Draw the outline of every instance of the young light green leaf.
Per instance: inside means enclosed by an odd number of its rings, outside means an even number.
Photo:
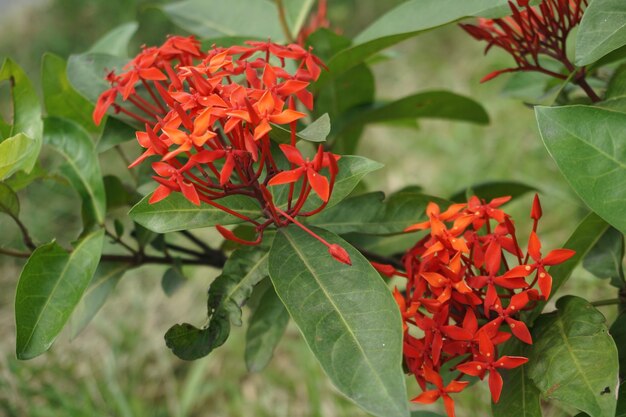
[[[528,367],[529,375],[545,398],[556,399],[587,413],[592,417],[614,417],[617,399],[616,392],[618,385],[618,353],[614,342],[608,332],[604,316],[583,298],[567,296],[557,300],[557,311],[543,315],[536,321],[533,331],[533,347],[530,354]]]
[[[220,209],[205,203],[197,206],[190,202],[180,193],[173,193],[165,199],[154,204],[149,203],[149,195],[144,198],[132,208],[129,214],[133,220],[152,231],[161,233],[214,226],[218,224],[223,225],[238,224],[242,220]],[[257,204],[248,197],[235,195],[219,199],[218,203],[248,217],[253,218],[260,216],[261,212]]]
[[[284,41],[284,37],[278,17],[278,11],[273,2],[266,0],[254,0],[227,2],[219,0],[186,0],[159,7],[176,25],[187,31],[204,38],[220,36],[245,36],[254,38],[265,39],[271,38],[275,42]]]
[[[92,119],[93,105],[81,95],[76,92],[67,79],[66,72],[67,65],[64,59],[53,54],[48,53],[43,56],[42,67],[42,87],[44,95],[44,103],[46,110],[48,116],[55,116],[70,119],[77,123],[88,131],[94,133],[100,132],[102,128],[95,126]]]
[[[583,261],[584,268],[599,278],[610,278],[613,285],[621,289],[626,283],[623,270],[624,246],[624,235],[611,226],[601,237],[595,245],[589,252]]]
[[[89,49],[88,53],[99,53],[112,55],[122,57],[128,57],[128,45],[132,37],[135,33],[139,26],[137,22],[127,22],[113,29],[107,33],[101,38]]]
[[[70,319],[71,338],[75,339],[91,321],[99,311],[115,288],[117,284],[128,270],[133,266],[127,263],[111,262],[99,264],[90,283],[73,312]]]
[[[585,11],[577,33],[576,44],[576,54],[575,61],[576,65],[581,66],[587,65],[592,63],[626,44],[626,3],[620,0],[594,0]]]
[[[399,311],[388,289],[378,274],[364,257],[347,243],[332,233],[315,228],[317,233],[331,244],[338,244],[348,252],[352,262],[351,266],[340,263],[330,256],[326,247],[304,231],[294,226],[279,229],[270,251],[269,266],[270,277],[278,295],[301,331],[307,343],[334,384],[341,392],[371,414],[383,417],[405,417],[409,415],[406,396],[404,376],[401,368],[402,346],[402,329]]]
[[[10,186],[4,183],[0,183],[0,212],[5,213],[14,218],[18,218],[19,216],[20,207],[19,200],[16,194]]]
[[[289,319],[289,315],[282,302],[272,287],[269,287],[264,293],[250,319],[246,335],[245,359],[247,368],[249,372],[258,372],[265,368],[271,359],[275,348],[285,332]]]
[[[83,202],[84,212],[88,213],[94,221],[101,225],[104,221],[106,210],[106,197],[99,163],[93,143],[86,131],[73,122],[62,118],[48,117],[45,122],[44,139],[46,144],[51,146],[62,155],[67,163],[62,169],[62,173],[67,177],[72,185],[80,195]]]
[[[39,154],[41,147],[41,140],[36,141],[22,133],[20,133],[3,141],[0,145],[0,181],[4,180],[21,170],[29,172],[33,169],[36,162],[36,158]]]
[[[15,305],[16,328],[17,332],[16,351],[18,359],[31,359],[45,352],[51,345],[69,318],[82,296],[96,270],[101,255],[104,235],[103,230],[98,230],[86,236],[76,244],[73,250],[70,254],[54,242],[42,246],[35,250],[24,267],[19,280],[16,292]]]
[[[623,233],[626,232],[626,142],[620,139],[620,134],[626,127],[626,114],[594,107],[580,106],[552,107],[536,107],[536,113],[542,138],[548,151],[571,186],[591,209]]]

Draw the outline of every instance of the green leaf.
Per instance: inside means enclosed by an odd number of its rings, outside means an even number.
[[[278,11],[273,2],[266,0],[253,0],[225,2],[220,0],[186,0],[159,7],[176,25],[187,31],[204,38],[223,36],[244,36],[262,39],[271,38],[272,41],[280,43],[284,38],[278,16]]]
[[[73,250],[70,254],[54,242],[42,246],[35,250],[24,267],[18,283],[15,301],[15,311],[17,336],[16,351],[18,359],[30,359],[44,353],[51,345],[69,318],[82,296],[96,270],[102,251],[104,233],[102,229],[88,235],[76,244]]]
[[[136,129],[129,125],[113,117],[109,117],[106,121],[102,134],[96,146],[98,152],[101,153],[106,151],[118,145],[136,139],[135,135]]]
[[[626,114],[593,107],[581,106],[568,106],[555,108],[537,107],[536,112],[540,130],[546,148],[571,186],[589,207],[608,222],[622,232],[626,232],[626,142],[620,139],[620,134],[626,126]]]
[[[128,57],[128,46],[131,39],[137,30],[139,26],[137,22],[128,22],[117,27],[108,32],[101,38],[89,49],[88,53],[99,53],[112,55],[122,57]]]
[[[111,55],[99,53],[85,53],[87,54],[73,55],[70,56],[67,64],[67,76],[70,83],[80,94],[94,104],[102,92],[111,87],[105,79],[106,74],[111,71],[118,73],[122,72],[124,66],[128,61],[128,59]]]
[[[45,120],[44,140],[46,144],[51,146],[64,157],[66,164],[61,169],[62,173],[67,177],[72,185],[80,195],[83,202],[83,208],[99,225],[104,222],[106,210],[106,196],[99,163],[94,146],[87,132],[75,123],[65,119],[50,117]]]
[[[285,0],[283,1],[285,9],[287,21],[289,26],[292,38],[296,39],[300,31],[306,22],[308,17],[315,2],[315,0]]]
[[[606,99],[611,99],[618,98],[626,96],[626,65],[623,64],[617,68],[612,77],[607,87],[606,95]]]
[[[197,206],[190,202],[181,193],[173,193],[165,199],[154,204],[148,202],[149,196],[145,197],[131,209],[129,214],[133,220],[152,231],[162,233],[214,226],[218,224],[227,225],[239,223],[240,219],[224,211],[206,203]],[[216,202],[248,217],[255,218],[261,215],[261,211],[256,203],[248,197],[235,195],[226,197]]]
[[[619,388],[618,399],[617,404],[617,408],[615,417],[626,417],[626,386],[622,383]]]
[[[312,142],[325,142],[331,130],[331,127],[329,115],[325,113],[302,130],[296,134],[296,139]],[[290,143],[291,137],[291,131],[279,125],[272,125],[272,130],[269,135],[278,143]]]
[[[161,282],[161,286],[165,294],[170,297],[181,287],[186,283],[187,279],[183,274],[181,269],[179,265],[175,265],[167,269],[162,278]]]
[[[12,127],[12,125],[4,121],[0,115],[0,142],[9,137],[11,133]]]
[[[362,231],[369,224],[376,223],[382,208],[385,195],[381,192],[374,192],[350,197],[349,197],[333,207],[324,210],[318,214],[310,218],[308,222],[316,226],[330,231],[337,234],[342,234]]]
[[[264,293],[259,302],[259,305],[251,316],[246,335],[245,359],[247,368],[249,372],[258,372],[265,368],[271,359],[275,348],[285,332],[289,319],[289,315],[282,302],[276,293],[274,289],[270,287]]]
[[[611,226],[602,236],[583,260],[583,267],[594,275],[599,278],[611,278],[611,284],[620,288],[624,287],[626,281],[624,275],[622,262],[624,257],[624,235]]]
[[[351,68],[361,63],[369,57],[382,50],[409,38],[417,35],[426,30],[431,29],[471,16],[482,16],[498,5],[506,5],[506,0],[467,0],[461,2],[457,0],[412,0],[400,4],[374,22],[354,39],[354,45],[341,51],[334,56],[327,63],[329,71],[323,73],[317,84],[318,89],[331,79],[341,75]]]
[[[611,326],[609,332],[613,338],[615,342],[618,351],[619,363],[619,368],[620,378],[626,376],[626,312],[622,312],[617,318]],[[618,404],[618,410],[620,407]],[[623,409],[626,411],[626,408]]]
[[[604,316],[583,298],[567,296],[556,301],[557,311],[543,315],[537,320],[533,332],[533,346],[528,365],[529,375],[545,398],[556,399],[587,413],[592,417],[614,417],[616,408],[616,390],[618,386],[618,353],[614,342],[608,332]]]
[[[10,186],[13,190],[17,192],[25,188],[35,181],[46,178],[50,178],[56,180],[53,176],[49,176],[49,174],[46,170],[42,168],[41,164],[38,161],[31,172],[27,174],[22,171],[18,172],[9,179],[4,182]]]
[[[16,194],[10,186],[4,183],[0,183],[0,212],[8,214],[8,215],[16,220],[19,216],[20,207],[19,200]]]
[[[399,311],[388,289],[378,274],[364,257],[346,242],[331,233],[318,229],[314,231],[331,244],[339,244],[350,254],[352,266],[339,263],[330,256],[326,247],[307,233],[294,226],[279,229],[270,252],[269,267],[270,277],[277,293],[301,331],[307,343],[331,380],[341,392],[370,414],[383,417],[408,416],[405,382],[401,367],[402,347],[402,331]]]
[[[475,185],[463,190],[459,191],[449,198],[449,200],[458,203],[462,203],[468,201],[468,195],[475,195],[482,199],[489,201],[495,198],[506,196],[511,196],[513,200],[529,192],[536,191],[538,190],[531,186],[519,182],[511,181],[496,181],[494,182],[488,182]]]
[[[70,119],[78,124],[90,132],[96,133],[102,130],[95,125],[92,119],[93,105],[87,100],[75,91],[68,81],[66,74],[67,65],[65,60],[60,57],[53,54],[48,53],[43,56],[42,67],[42,85],[44,96],[44,103],[46,110],[48,116],[56,116]]]
[[[129,192],[122,182],[118,177],[112,175],[108,175],[102,178],[105,190],[107,211],[117,208],[129,205],[133,202],[135,196]]]
[[[11,59],[6,59],[0,69],[0,81],[9,80],[11,85],[13,112],[13,121],[11,131],[2,135],[9,138],[0,143],[0,182],[18,171],[31,172],[35,165],[41,149],[43,125],[41,117],[41,108],[38,96],[31,82],[21,68]]]
[[[259,248],[244,248],[234,252],[227,261],[221,274],[211,285],[207,304],[209,320],[208,324],[200,329],[186,323],[176,325],[169,329],[165,336],[167,345],[175,355],[184,360],[194,360],[208,355],[213,349],[222,345],[228,337],[231,323],[237,326],[241,326],[241,308],[250,296],[255,285],[268,276],[267,267],[268,253]]]
[[[91,321],[104,304],[109,296],[113,291],[120,280],[127,271],[132,268],[132,264],[115,262],[107,262],[99,264],[90,283],[71,316],[70,321],[71,338],[75,339]]]
[[[619,48],[626,45],[626,4],[620,0],[594,0],[586,10],[577,33],[575,62],[577,66],[582,66],[590,64]]]
[[[552,284],[551,298],[557,293],[559,288],[567,281],[576,267],[586,255],[595,245],[608,228],[609,226],[606,222],[594,213],[591,213],[586,216],[563,246],[563,248],[574,250],[576,254],[566,262],[555,266],[550,267],[549,272],[553,279]],[[540,301],[534,309],[528,314],[528,318],[524,320],[527,323],[532,323],[545,307],[546,301]]]
[[[418,93],[387,103],[374,103],[368,106],[356,110],[351,117],[344,118],[340,126],[334,134],[340,135],[343,130],[356,128],[371,123],[420,118],[431,118],[473,122],[480,124],[487,124],[489,120],[488,114],[480,104],[469,98],[445,91],[433,91]]]

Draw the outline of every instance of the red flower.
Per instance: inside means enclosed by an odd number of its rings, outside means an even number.
[[[444,402],[445,409],[449,417],[455,417],[454,406],[454,402],[449,394],[461,392],[470,383],[467,381],[452,381],[447,386],[443,387],[443,381],[440,375],[428,367],[424,367],[424,378],[429,382],[435,386],[435,390],[427,390],[410,401],[414,402],[428,404],[435,402],[437,399],[442,398]]]

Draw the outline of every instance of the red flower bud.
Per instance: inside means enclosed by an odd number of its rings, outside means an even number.
[[[329,252],[332,257],[338,261],[351,266],[352,264],[350,257],[347,251],[339,245],[337,244],[331,244],[329,247]]]

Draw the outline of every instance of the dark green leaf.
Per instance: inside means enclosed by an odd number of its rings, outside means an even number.
[[[263,39],[271,38],[275,43],[283,41],[284,37],[278,17],[278,11],[273,2],[266,0],[253,0],[226,2],[219,0],[186,0],[159,7],[178,27],[204,38],[220,36],[244,36]]]
[[[54,242],[42,246],[35,250],[24,267],[16,291],[15,306],[16,328],[17,332],[16,351],[18,359],[30,359],[43,353],[49,348],[69,318],[82,296],[96,270],[102,251],[104,232],[100,230],[89,234],[76,244],[74,249],[70,254]]]
[[[269,363],[273,355],[274,350],[284,333],[289,320],[289,315],[282,302],[272,287],[269,287],[259,301],[259,305],[252,314],[246,334],[246,341],[245,358],[248,371],[253,372],[259,372]]]
[[[607,87],[607,90],[605,98],[610,99],[618,98],[626,96],[626,66],[624,64],[617,68],[610,81]]]
[[[89,213],[98,224],[103,224],[106,211],[106,196],[99,163],[93,143],[86,131],[76,124],[68,120],[52,117],[48,117],[45,122],[44,140],[46,144],[51,146],[64,157],[66,163],[61,170],[79,194],[83,202],[84,212]]]
[[[617,407],[616,413],[615,417],[626,417],[626,385],[622,383],[619,388]]]
[[[623,233],[626,232],[626,141],[620,140],[620,134],[626,126],[626,114],[593,107],[581,106],[571,106],[554,108],[537,107],[536,112],[540,130],[546,148],[571,186],[591,209]]]
[[[285,8],[287,21],[289,26],[292,38],[296,39],[300,31],[306,22],[310,12],[316,0],[284,0],[284,6]]]
[[[88,53],[99,53],[112,55],[122,57],[128,57],[128,45],[132,37],[138,29],[138,24],[135,22],[127,22],[113,29],[107,33],[101,38],[89,49]]]
[[[124,122],[112,117],[106,119],[106,122],[102,134],[97,144],[97,151],[100,153],[107,151],[115,146],[128,141],[136,139],[135,133],[136,129]]]
[[[79,93],[93,103],[95,103],[102,92],[111,87],[105,79],[106,74],[111,71],[121,72],[128,59],[100,53],[86,53],[88,54],[70,55],[67,66],[67,76],[70,83]]]
[[[484,108],[477,102],[469,98],[445,91],[432,91],[414,94],[388,103],[374,103],[366,107],[358,109],[351,113],[352,117],[343,118],[340,125],[334,134],[341,135],[342,130],[353,129],[371,123],[384,122],[414,118],[429,118],[444,119],[473,122],[486,125],[490,120]]]
[[[584,299],[572,296],[567,296],[558,300],[556,305],[558,310],[552,313],[543,315],[537,320],[533,332],[533,345],[528,366],[529,375],[545,398],[556,399],[587,413],[592,417],[614,417],[616,408],[616,390],[618,386],[618,355],[614,340],[609,336],[604,316]]]
[[[413,0],[402,3],[378,19],[355,38],[354,45],[341,51],[327,62],[330,71],[323,73],[317,85],[318,89],[331,79],[340,76],[353,67],[360,64],[369,57],[382,50],[409,38],[417,35],[426,30],[441,26],[469,16],[479,16],[485,14],[499,5],[506,5],[506,0],[467,0],[460,2],[456,0]]]
[[[626,374],[626,312],[622,312],[617,318],[611,326],[609,331],[614,340],[618,351],[620,376],[623,379]],[[626,408],[623,409],[626,411]]]
[[[325,142],[331,130],[330,118],[327,113],[325,113],[302,130],[295,135],[298,140],[303,140],[311,142]],[[290,130],[278,125],[272,125],[273,128],[269,135],[277,142],[280,143],[290,143],[291,137]]]
[[[624,255],[624,235],[611,226],[603,235],[583,260],[583,264],[584,268],[599,278],[611,278],[611,284],[621,288],[625,285],[625,281],[622,263]]]
[[[147,196],[131,209],[130,215],[133,220],[154,232],[161,233],[213,226],[217,224],[224,225],[235,224],[242,221],[238,218],[206,203],[197,206],[190,202],[180,193],[173,193],[165,199],[155,204],[148,204],[149,196]],[[235,195],[220,199],[218,203],[248,217],[255,218],[261,214],[259,207],[254,201],[247,197]]]
[[[46,110],[48,116],[56,116],[70,119],[78,124],[90,132],[100,132],[101,129],[95,125],[92,119],[93,105],[81,95],[76,92],[69,82],[66,75],[66,69],[67,65],[65,60],[53,54],[48,53],[43,56],[42,69],[42,85],[44,96],[44,102]]]
[[[170,298],[178,289],[184,285],[187,279],[183,274],[181,269],[179,265],[171,267],[167,269],[162,278],[161,282],[161,286],[165,294]]]
[[[134,223],[134,229],[131,234],[136,240],[140,248],[145,248],[159,236],[158,234],[153,231],[148,229],[137,223]]]
[[[449,198],[449,200],[458,203],[466,202],[468,198],[468,190],[471,195],[475,195],[482,199],[489,201],[495,198],[506,196],[510,196],[515,199],[529,192],[536,191],[538,190],[531,186],[519,182],[511,181],[496,181],[483,183],[472,186],[467,189],[459,191]]]
[[[576,44],[576,56],[575,61],[576,65],[581,66],[591,64],[611,52],[625,45],[626,45],[626,19],[623,18],[626,14],[626,3],[620,0],[594,0],[585,11],[583,18],[577,33]]]
[[[320,28],[311,34],[306,40],[307,46],[313,47],[315,54],[324,61],[328,61],[335,54],[344,49],[349,47],[352,43],[350,39],[335,32],[327,28]]]
[[[352,266],[345,265],[333,259],[324,245],[302,230],[294,226],[279,229],[270,252],[269,267],[270,276],[277,293],[301,331],[307,343],[334,384],[341,392],[371,414],[383,417],[408,416],[405,382],[401,367],[402,347],[402,331],[399,311],[388,289],[378,274],[364,257],[346,242],[331,233],[318,229],[314,231],[329,243],[341,245],[350,254]]]
[[[103,178],[103,181],[105,190],[107,211],[113,209],[129,205],[133,202],[134,197],[126,188],[122,182],[118,177],[112,175],[108,175]]]
[[[113,291],[117,284],[125,273],[133,266],[127,263],[109,262],[99,264],[89,285],[71,316],[70,321],[71,337],[75,339],[91,321],[104,304],[108,297]]]
[[[9,185],[0,182],[0,212],[5,213],[14,218],[18,218],[20,209],[19,199],[13,190]]]
[[[609,227],[607,223],[594,213],[591,213],[586,216],[563,246],[563,248],[574,250],[576,254],[566,262],[555,266],[550,267],[549,272],[553,280],[552,285],[551,298],[558,292],[558,289],[568,280],[575,268],[594,246]],[[537,306],[532,310],[525,321],[530,323],[541,313],[547,302],[538,302]]]
[[[170,328],[165,335],[166,344],[178,358],[185,360],[195,360],[203,357],[209,354],[214,348],[222,345],[228,337],[230,331],[230,327],[226,319],[222,318],[221,320],[213,319],[215,324],[210,327],[199,329],[188,323],[178,324]]]
[[[124,225],[119,219],[115,219],[114,222],[115,235],[117,238],[121,238],[124,234],[125,228],[124,229]]]

